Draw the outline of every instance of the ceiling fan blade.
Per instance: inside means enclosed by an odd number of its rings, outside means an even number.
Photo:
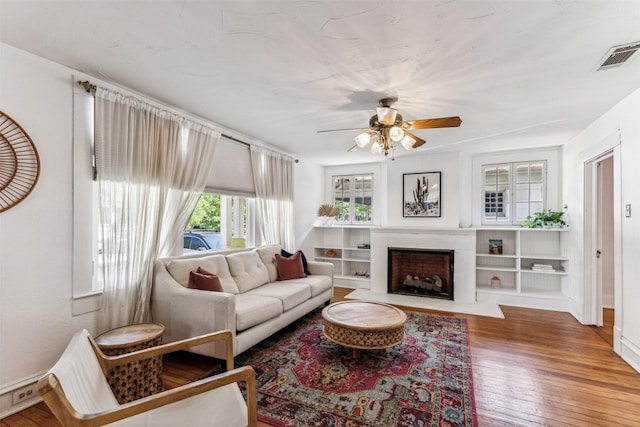
[[[316,132],[318,133],[328,133],[333,132],[352,131],[365,131],[370,129],[368,128],[348,128],[344,129],[340,129],[324,130],[320,130]]]
[[[415,149],[425,144],[427,142],[426,141],[407,131],[404,132],[404,133],[415,140],[416,141],[413,146],[412,149]]]
[[[406,130],[423,129],[435,128],[452,127],[458,127],[462,122],[459,116],[450,117],[429,119],[406,121],[401,124],[401,127]]]

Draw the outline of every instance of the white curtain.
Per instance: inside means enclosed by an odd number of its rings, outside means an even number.
[[[256,194],[257,215],[264,244],[279,244],[288,251],[293,251],[295,247],[293,220],[293,162],[291,158],[282,155],[256,146],[251,146],[251,158]]]
[[[212,130],[190,122],[179,116],[159,109],[133,97],[98,88],[95,97],[95,136],[96,166],[98,173],[101,248],[102,252],[100,271],[104,284],[104,305],[101,329],[107,329],[150,320],[149,304],[154,259],[175,253],[176,246],[181,240],[180,236],[203,188],[220,134]]]

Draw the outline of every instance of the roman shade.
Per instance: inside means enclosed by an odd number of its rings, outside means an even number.
[[[237,142],[222,136],[218,142],[213,162],[210,167],[204,191],[206,193],[252,197],[256,195],[250,155],[250,147],[243,143]]]

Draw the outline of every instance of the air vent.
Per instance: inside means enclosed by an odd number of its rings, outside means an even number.
[[[603,61],[597,70],[603,70],[622,66],[629,61],[640,48],[640,42],[636,42],[627,45],[621,46],[616,46],[610,49],[605,56]]]

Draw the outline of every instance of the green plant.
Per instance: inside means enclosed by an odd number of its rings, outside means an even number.
[[[560,211],[554,211],[550,209],[538,212],[534,212],[534,217],[528,215],[525,219],[521,224],[522,227],[531,228],[540,228],[549,227],[555,225],[559,225],[560,227],[564,227],[567,225],[563,218],[564,212]]]

